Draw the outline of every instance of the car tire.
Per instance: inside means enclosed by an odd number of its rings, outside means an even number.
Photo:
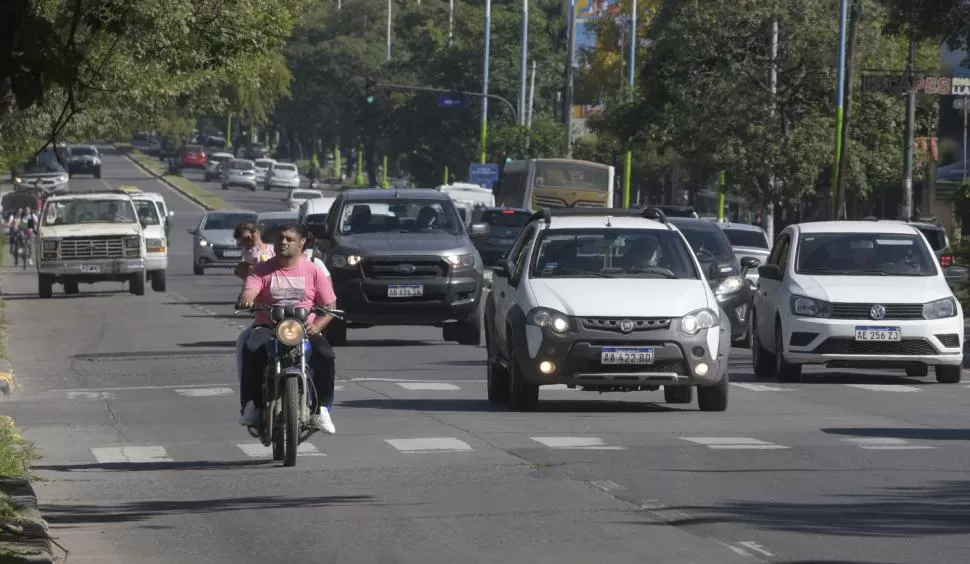
[[[495,347],[493,328],[486,317],[484,325],[486,353],[487,355],[487,395],[488,399],[491,403],[504,405],[509,401],[510,391],[509,372],[498,360],[498,352]]]
[[[99,167],[95,170],[94,175],[94,177],[98,179],[102,178],[101,177],[101,168]]]
[[[780,381],[787,382],[800,380],[802,373],[802,365],[789,363],[784,359],[783,336],[780,322],[776,322],[775,343],[776,351],[774,356],[775,362],[775,374]]]
[[[150,272],[151,282],[151,286],[154,292],[166,292],[167,282],[166,271],[162,270],[157,271]]]
[[[509,349],[509,371],[510,375],[509,380],[509,397],[508,406],[512,409],[518,411],[533,411],[537,409],[539,401],[539,386],[527,381],[519,368],[515,359],[515,352],[511,344],[512,338],[512,334],[509,330],[507,334],[510,342]]]
[[[773,377],[775,373],[775,365],[773,356],[761,345],[756,322],[752,321],[751,326],[751,345],[753,370],[757,378],[762,379],[769,379]]]
[[[193,273],[196,275],[204,275],[205,269],[201,266],[197,264],[193,265]]]
[[[920,365],[918,366],[912,366],[906,367],[905,371],[907,376],[912,377],[926,377],[928,374],[928,365]]]
[[[480,346],[482,343],[482,326],[483,318],[481,310],[481,304],[474,312],[458,322],[455,329],[457,342],[461,345],[474,346]]]
[[[939,365],[935,367],[935,373],[937,382],[943,384],[956,384],[960,382],[962,378],[962,366],[958,365]]]
[[[38,274],[38,293],[40,298],[45,299],[50,299],[53,295],[53,289],[54,279],[52,276],[44,274]]]
[[[138,296],[142,296],[145,294],[146,278],[146,272],[140,272],[131,276],[129,283],[129,290],[131,294]]]
[[[348,328],[345,321],[338,319],[334,319],[328,326],[325,331],[325,337],[332,346],[346,346],[347,342],[347,334]]]
[[[693,386],[663,386],[664,399],[665,403],[674,404],[690,404],[693,400]]]
[[[63,288],[65,295],[74,295],[79,294],[79,283],[78,280],[68,279],[63,281]]]
[[[712,386],[698,387],[698,406],[701,411],[712,412],[722,412],[726,410],[728,404],[729,388],[729,372],[726,371],[720,381]]]

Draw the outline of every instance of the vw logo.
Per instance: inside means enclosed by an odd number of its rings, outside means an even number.
[[[395,271],[399,273],[406,274],[410,274],[416,272],[416,267],[412,264],[400,264],[395,267]]]
[[[634,327],[634,322],[629,319],[623,319],[619,325],[620,331],[624,333],[628,333],[632,331]]]
[[[873,305],[870,311],[870,315],[872,319],[877,320],[884,318],[886,314],[885,306],[878,304]]]

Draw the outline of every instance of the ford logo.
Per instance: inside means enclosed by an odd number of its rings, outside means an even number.
[[[406,274],[411,274],[416,271],[416,267],[412,264],[400,264],[395,267],[395,271],[399,273]]]

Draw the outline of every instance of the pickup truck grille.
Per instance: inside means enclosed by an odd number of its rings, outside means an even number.
[[[91,238],[64,238],[60,244],[60,258],[64,260],[80,259],[119,258],[124,258],[124,237],[93,237]]]
[[[447,273],[443,260],[439,259],[416,258],[414,259],[365,259],[363,266],[364,275],[368,278],[381,279],[399,279],[445,277]]]

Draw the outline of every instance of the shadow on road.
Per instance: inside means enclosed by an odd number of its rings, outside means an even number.
[[[432,412],[507,412],[507,408],[490,402],[484,399],[467,399],[453,398],[451,399],[376,399],[337,401],[338,405],[343,408],[380,409],[403,411]],[[659,404],[617,401],[549,400],[543,398],[538,407],[537,412],[558,413],[651,413],[689,411],[681,409],[671,408]]]

